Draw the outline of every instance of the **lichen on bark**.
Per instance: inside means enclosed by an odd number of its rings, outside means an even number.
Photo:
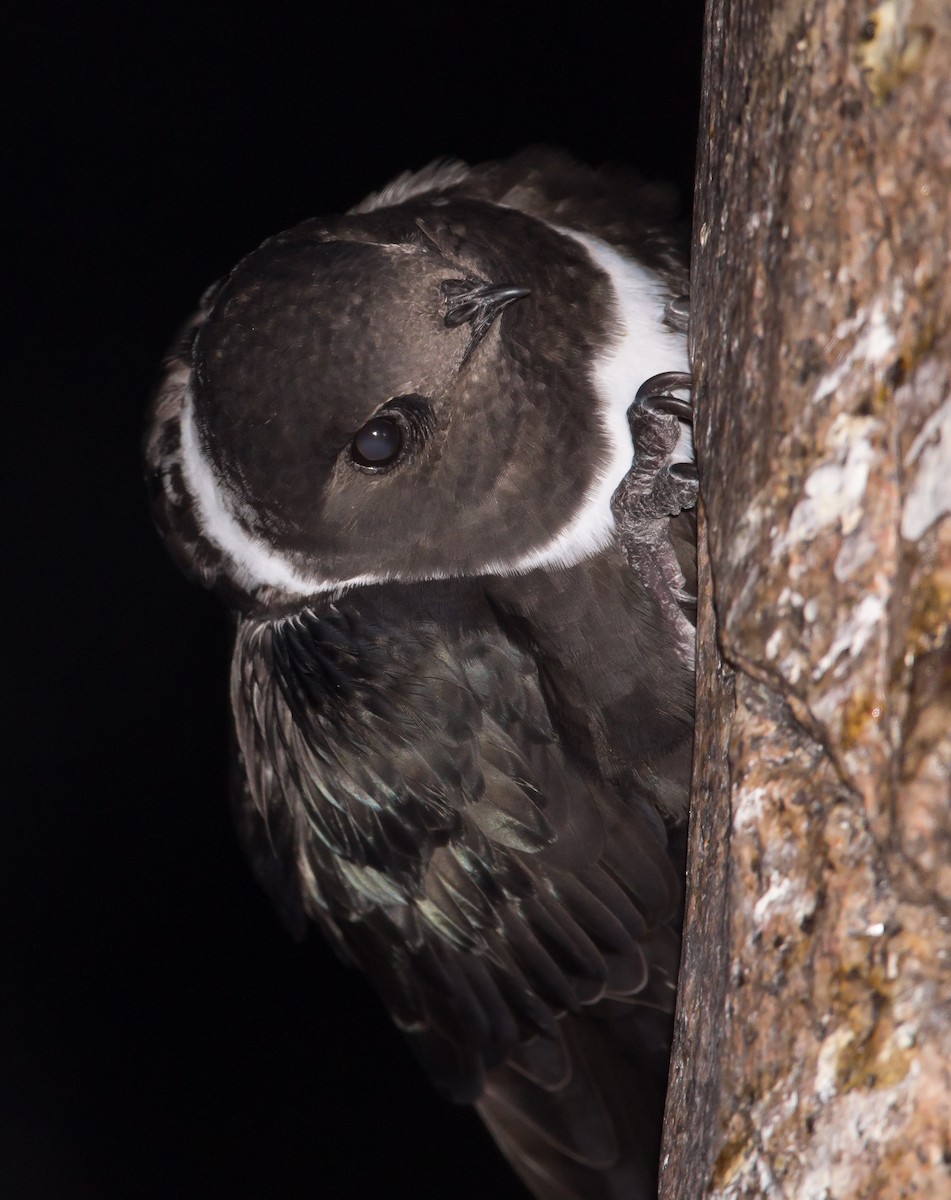
[[[831,1200],[951,1197],[951,346],[951,5],[902,0],[871,5],[710,0],[707,21],[692,290],[696,423],[703,501],[702,574],[710,581],[700,633],[699,709],[685,951],[662,1184],[666,1200],[755,1197]]]

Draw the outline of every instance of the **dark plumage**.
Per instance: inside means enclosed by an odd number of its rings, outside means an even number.
[[[258,875],[295,928],[314,919],[344,958],[364,969],[437,1086],[455,1100],[473,1102],[527,1185],[541,1198],[650,1197],[655,1181],[677,963],[680,867],[667,835],[685,816],[692,724],[691,593],[694,585],[691,471],[668,472],[681,427],[661,404],[635,412],[639,462],[623,481],[624,518],[612,518],[609,498],[632,461],[624,412],[646,375],[683,368],[683,340],[665,306],[686,282],[660,193],[622,175],[596,174],[551,151],[473,169],[454,163],[401,179],[345,216],[307,222],[267,242],[209,294],[168,364],[147,449],[157,520],[174,554],[238,612],[231,692],[241,763],[236,815]]]

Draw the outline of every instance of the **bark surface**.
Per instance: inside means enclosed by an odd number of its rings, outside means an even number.
[[[704,502],[698,729],[686,942],[662,1185],[665,1200],[781,1198],[835,1200],[951,1197],[951,338],[951,5],[912,0],[877,5],[709,0],[692,292],[697,440]]]

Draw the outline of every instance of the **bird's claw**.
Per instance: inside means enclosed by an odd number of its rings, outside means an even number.
[[[695,536],[689,532],[699,491],[698,471],[693,458],[693,407],[691,397],[692,375],[672,370],[652,376],[639,386],[628,414],[635,451],[634,464],[613,498],[621,541],[631,567],[653,595],[687,661],[692,661],[694,636],[691,597],[696,585],[694,571],[678,551],[679,538]],[[671,523],[679,518],[680,527],[675,533]]]
[[[637,508],[645,515],[661,519],[693,507],[697,499],[698,473],[693,457],[692,435],[693,409],[691,395],[692,375],[679,371],[667,371],[646,379],[637,390],[629,415],[636,452],[635,464],[627,479],[628,495],[631,500],[638,494]],[[676,418],[676,423],[661,419],[670,416]],[[682,297],[674,304],[687,299]]]
[[[652,411],[672,415],[681,420],[692,423],[693,415],[692,401],[673,394],[678,391],[690,391],[692,386],[692,376],[688,373],[671,371],[654,375],[642,383],[635,395],[634,404]]]
[[[680,462],[672,464],[669,468],[669,473],[679,479],[690,482],[697,482],[699,479],[699,473],[696,464],[691,462]]]
[[[690,295],[680,295],[670,300],[665,308],[664,323],[677,332],[686,333],[689,327]]]

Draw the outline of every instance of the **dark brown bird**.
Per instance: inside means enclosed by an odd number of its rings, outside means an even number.
[[[686,369],[682,313],[685,269],[669,230],[666,195],[620,173],[594,173],[559,153],[537,151],[476,168],[450,162],[398,180],[345,215],[308,221],[266,242],[208,294],[171,358],[156,400],[147,453],[157,520],[173,554],[207,586],[216,586],[237,615],[231,693],[240,759],[237,817],[257,873],[295,928],[313,919],[343,957],[365,971],[436,1085],[454,1100],[475,1103],[506,1157],[540,1199],[645,1198],[654,1195],[678,957],[679,831],[686,809],[692,729],[693,472],[684,403],[649,385],[632,414],[639,454],[635,466],[628,412],[644,379]]]

